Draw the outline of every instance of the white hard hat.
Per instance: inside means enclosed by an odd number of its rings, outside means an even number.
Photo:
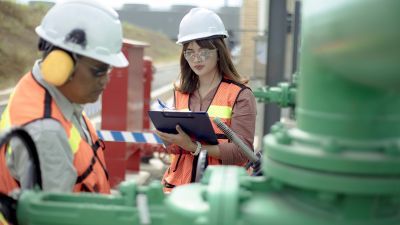
[[[98,60],[116,67],[124,67],[128,65],[128,61],[121,51],[123,38],[121,23],[115,10],[108,6],[93,0],[69,0],[58,3],[48,11],[41,23],[35,30],[39,36],[53,45],[74,53]],[[84,42],[79,42],[71,39],[71,34],[78,29],[83,34]]]
[[[201,39],[214,36],[222,36],[227,37],[229,36],[222,21],[218,15],[214,12],[210,10],[203,8],[193,8],[184,16],[180,23],[177,44],[181,44],[192,40]]]

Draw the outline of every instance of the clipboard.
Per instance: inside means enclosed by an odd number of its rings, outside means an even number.
[[[214,131],[207,112],[192,112],[170,111],[155,111],[149,110],[148,114],[150,118],[157,130],[167,133],[177,134],[176,125],[179,124],[184,131],[190,136],[195,136],[196,140],[204,142],[208,144],[214,145],[218,144],[217,137]]]

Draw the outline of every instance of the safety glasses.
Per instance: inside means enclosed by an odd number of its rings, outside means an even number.
[[[100,77],[110,73],[113,68],[110,65],[104,64],[104,66],[99,67],[89,64],[91,63],[86,62],[83,60],[79,60],[79,63],[81,63],[88,67],[91,72],[93,76],[98,77]]]
[[[192,61],[192,62],[196,60],[197,59],[201,61],[205,61],[215,54],[217,49],[200,49],[197,53],[193,50],[185,50],[184,52],[184,56],[187,61]]]

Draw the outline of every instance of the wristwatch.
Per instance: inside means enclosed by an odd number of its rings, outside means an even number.
[[[196,141],[197,147],[195,152],[191,152],[191,153],[193,156],[197,156],[200,152],[202,147],[201,143],[198,141]]]

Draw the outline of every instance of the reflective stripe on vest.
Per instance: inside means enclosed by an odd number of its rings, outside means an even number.
[[[232,107],[226,106],[211,105],[207,111],[209,117],[214,117],[212,118],[218,117],[221,119],[231,119],[232,111]]]
[[[11,123],[9,110],[9,106],[7,103],[7,105],[1,116],[0,125],[0,132],[1,132],[10,128],[11,128]],[[11,154],[12,152],[11,146],[8,145],[7,150],[7,154]],[[9,98],[9,102],[11,101],[14,95],[14,91],[10,94]]]
[[[5,126],[1,126],[1,129],[0,130],[3,131],[9,129],[11,127],[10,122],[5,120],[9,120],[7,109],[6,109],[3,114],[4,116],[5,114],[4,119],[4,121],[7,121],[5,122],[3,122],[3,118],[0,122],[0,123],[5,124]],[[11,155],[12,153],[12,149],[10,145],[7,145],[7,151],[6,151],[8,155]]]
[[[0,211],[0,225],[9,225],[7,221],[5,219],[2,213]]]
[[[0,122],[0,130],[1,132],[11,127],[11,125],[9,113],[9,107],[7,106],[2,114]]]
[[[75,126],[72,126],[70,130],[70,135],[68,139],[69,143],[69,144],[71,148],[72,153],[74,154],[78,151],[80,143],[82,140],[80,134],[78,130]]]

